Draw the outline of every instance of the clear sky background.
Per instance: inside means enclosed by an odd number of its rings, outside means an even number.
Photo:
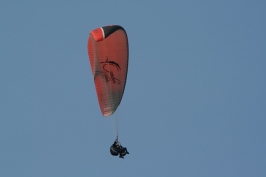
[[[169,1],[165,0],[157,1],[106,1],[64,1],[52,0],[40,1],[0,0],[0,177],[96,177],[101,176],[132,177],[140,176],[165,177],[262,177],[266,176],[266,132],[265,128],[266,108],[266,1],[227,0],[223,1]],[[127,84],[123,99],[116,113],[110,118],[102,118],[98,103],[87,52],[87,41],[90,31],[96,28],[111,24],[117,24],[123,26],[127,32],[129,40],[129,68]],[[130,154],[123,159],[109,155],[109,148],[115,138],[113,117],[119,120],[119,134],[121,143],[128,148]]]

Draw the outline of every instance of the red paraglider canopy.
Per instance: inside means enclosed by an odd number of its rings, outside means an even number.
[[[116,110],[120,103],[122,99],[125,87],[127,75],[128,67],[128,58],[129,54],[128,45],[128,40],[126,32],[122,26],[115,25],[98,28],[91,31],[88,41],[88,52],[93,76],[98,99],[101,111],[104,116],[109,116],[113,114]]]

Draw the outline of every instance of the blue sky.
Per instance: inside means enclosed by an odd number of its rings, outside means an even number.
[[[265,79],[266,57],[265,12],[266,2],[262,1],[144,1],[56,1],[13,1],[1,0],[0,5],[0,89],[0,176],[13,177],[31,177],[114,176],[155,176],[237,177],[265,176],[266,155],[265,150],[266,84]],[[115,114],[109,118],[103,118],[99,109],[87,53],[87,41],[90,30],[110,24],[117,24],[123,26],[127,32],[129,40],[129,71],[125,93],[120,106]],[[131,153],[122,160],[109,154],[109,148],[115,137],[114,119],[118,119],[120,141]]]

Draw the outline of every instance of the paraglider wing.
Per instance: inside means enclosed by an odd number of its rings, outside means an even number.
[[[107,26],[93,30],[91,32],[88,41],[88,52],[93,76],[99,104],[103,116],[109,116],[113,114],[119,105],[123,96],[124,91],[126,82],[128,66],[128,40],[126,32],[123,27],[116,25],[111,26]]]

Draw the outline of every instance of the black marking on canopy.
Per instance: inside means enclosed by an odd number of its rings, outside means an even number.
[[[118,69],[116,70],[121,70],[121,69],[118,63],[117,63],[113,61],[109,61],[108,57],[107,57],[105,62],[100,62],[100,64],[108,64],[113,65]]]

